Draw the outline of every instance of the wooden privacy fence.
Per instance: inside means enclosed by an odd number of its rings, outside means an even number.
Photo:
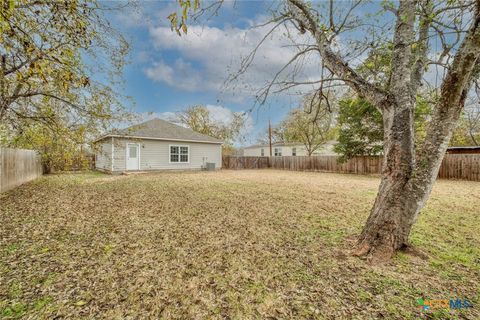
[[[380,174],[382,169],[382,156],[361,156],[353,158],[344,163],[338,163],[338,156],[293,156],[271,157],[259,157],[223,156],[223,169],[258,169],[269,168],[298,171],[319,171],[345,173],[364,174]],[[459,179],[475,181],[480,181],[480,154],[446,154],[443,160],[439,173],[439,178],[452,179]]]
[[[256,169],[269,168],[269,157],[242,156],[222,156],[222,168],[229,169]]]
[[[11,189],[24,183],[37,178],[42,175],[42,167],[40,157],[35,151],[31,150],[20,149],[0,148],[0,193]]]
[[[440,168],[438,177],[446,179],[459,179],[475,181],[480,181],[480,154],[446,154],[443,160]]]
[[[286,157],[272,157],[270,160],[270,168],[300,171],[321,171],[345,173],[366,174],[376,174],[381,173],[382,160],[381,157],[357,157],[344,163],[338,163],[338,156],[299,156],[301,157],[293,156]]]

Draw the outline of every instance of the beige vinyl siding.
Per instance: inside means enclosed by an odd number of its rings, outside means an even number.
[[[115,142],[114,171],[122,171],[126,170],[126,143],[138,143],[140,146],[140,170],[154,170],[177,169],[200,169],[205,162],[214,162],[219,170],[222,164],[221,153],[221,145],[219,144],[191,142],[171,141],[140,139],[133,139],[115,138]],[[169,152],[171,145],[189,146],[189,163],[170,163]]]
[[[116,171],[125,171],[126,169],[126,143],[141,143],[141,141],[137,140],[134,139],[130,140],[119,138],[114,138],[114,145],[113,170]],[[140,154],[141,152],[141,146],[140,148]]]
[[[280,146],[276,147],[282,149],[282,156],[292,156],[292,148],[296,147],[296,156],[307,156],[308,154],[304,145],[292,145],[290,146]],[[313,155],[336,155],[334,148],[336,141],[329,141],[323,145],[316,150]],[[261,151],[262,147],[254,147],[250,148],[245,148],[243,156],[261,156]],[[269,146],[264,147],[264,156],[270,156]],[[276,155],[275,154],[275,146],[272,146],[272,156]]]
[[[99,169],[106,170],[111,170],[111,160],[110,162],[111,156],[111,138],[107,138],[97,143],[96,157],[95,162],[95,167]]]
[[[261,148],[245,148],[243,152],[243,155],[246,156],[261,156]],[[264,156],[269,156],[269,147],[265,147],[264,150]]]
[[[272,146],[272,156],[276,155],[275,154],[275,148],[281,148],[282,152],[282,156],[290,156],[292,155],[292,146],[283,146],[277,146],[279,147]],[[248,148],[244,149],[244,156],[261,156],[261,147],[256,147],[252,148]],[[293,146],[294,147],[296,147],[296,155],[298,156],[302,156],[307,155],[305,148],[306,147],[299,145],[301,146]],[[270,150],[268,146],[264,148],[264,156],[270,156]]]

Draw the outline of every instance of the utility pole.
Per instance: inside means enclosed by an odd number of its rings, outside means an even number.
[[[270,158],[272,155],[272,138],[271,123],[269,118],[269,142]]]

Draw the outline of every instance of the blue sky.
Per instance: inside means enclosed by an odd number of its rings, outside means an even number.
[[[298,51],[299,47],[292,47],[292,43],[311,44],[313,40],[306,34],[302,35],[296,30],[281,27],[271,34],[258,50],[253,62],[237,81],[225,83],[229,76],[239,70],[242,60],[255,48],[272,26],[258,26],[271,19],[271,12],[281,5],[281,1],[226,1],[215,16],[208,18],[206,14],[198,21],[190,20],[188,34],[180,36],[171,31],[168,15],[179,9],[177,1],[167,1],[140,1],[139,7],[110,16],[111,23],[131,42],[131,63],[125,69],[125,94],[132,97],[135,103],[135,111],[146,118],[159,117],[168,119],[175,112],[196,104],[206,105],[217,119],[228,122],[232,112],[248,112],[249,118],[244,140],[240,145],[254,144],[259,135],[266,132],[269,120],[275,125],[281,121],[291,109],[299,105],[303,96],[315,89],[317,85],[306,85],[278,93],[273,90],[265,104],[260,106],[255,103],[255,96]],[[363,50],[356,57],[353,53],[357,42],[364,44],[390,37],[395,20],[390,12],[375,15],[381,9],[380,2],[371,0],[354,9],[360,19],[367,19],[369,23],[352,31],[340,34],[332,45],[335,51],[340,51],[349,65],[356,65],[366,57],[367,51]],[[318,81],[321,74],[321,60],[317,53],[311,53],[298,61],[284,72],[279,80],[290,81],[294,69],[296,81]],[[335,5],[334,19],[341,22],[350,3],[339,1]],[[314,6],[324,6],[329,3],[318,1]],[[324,8],[319,8],[320,13],[329,12]],[[209,4],[205,1],[201,1],[204,7]],[[335,96],[346,91],[336,91]]]
[[[224,85],[230,74],[238,71],[242,61],[255,47],[270,29],[271,25],[258,27],[270,19],[272,10],[281,5],[281,1],[225,1],[216,16],[205,19],[205,14],[200,21],[190,20],[188,34],[181,37],[170,30],[169,14],[179,9],[176,1],[140,1],[138,7],[109,16],[112,25],[131,42],[131,63],[125,68],[125,94],[132,97],[135,104],[134,110],[145,118],[160,117],[168,119],[175,112],[196,104],[206,105],[217,119],[226,122],[231,118],[231,112],[248,112],[249,117],[243,145],[252,144],[267,128],[269,119],[275,125],[281,121],[291,109],[299,105],[303,96],[316,88],[312,85],[306,85],[284,92],[277,93],[273,91],[264,105],[255,104],[255,96],[300,49],[292,47],[293,43],[309,44],[313,41],[307,34],[301,35],[298,31],[281,27],[271,34],[258,50],[253,62],[237,81]],[[339,51],[350,65],[358,65],[367,55],[367,51],[358,48],[359,56],[352,55],[352,49],[359,43],[366,44],[391,40],[391,34],[395,21],[392,12],[381,12],[381,2],[374,0],[357,7],[354,12],[358,18],[368,20],[363,26],[337,36],[332,46],[335,51]],[[296,81],[319,81],[321,72],[321,62],[318,54],[313,53],[298,61],[283,73],[279,80],[287,81],[292,78],[290,72],[295,70]],[[333,18],[338,22],[342,21],[350,2],[337,1]],[[434,83],[443,76],[443,71],[431,68],[425,75],[427,82]],[[439,52],[438,43],[432,38],[433,46],[429,55],[434,56]],[[326,6],[328,2],[317,1],[314,6]],[[318,12],[323,14],[329,10],[320,8]],[[336,91],[337,96],[345,91]],[[209,3],[202,1],[204,7]]]
[[[267,20],[269,8],[279,4],[259,1],[238,1],[234,3],[228,2],[220,9],[218,16],[196,23],[192,21],[187,36],[180,37],[170,30],[170,24],[166,16],[178,8],[175,1],[163,2],[141,2],[139,7],[133,11],[118,13],[109,18],[113,26],[122,32],[131,43],[131,63],[125,68],[125,94],[132,97],[135,103],[135,111],[144,114],[152,112],[148,117],[168,117],[171,112],[179,111],[193,104],[208,105],[219,119],[228,119],[230,111],[249,111],[249,118],[245,144],[253,143],[261,132],[265,132],[269,118],[273,124],[280,122],[290,109],[297,106],[299,102],[299,95],[284,94],[272,95],[264,106],[255,106],[254,93],[265,84],[291,57],[291,49],[285,48],[286,40],[279,35],[270,37],[259,51],[252,65],[240,80],[227,86],[224,83],[230,73],[239,69],[241,58],[250,53],[268,29],[251,27]],[[317,65],[309,69],[312,74],[318,72]]]

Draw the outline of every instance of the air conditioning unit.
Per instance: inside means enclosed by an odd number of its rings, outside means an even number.
[[[215,171],[215,163],[207,162],[205,168],[208,171]]]

